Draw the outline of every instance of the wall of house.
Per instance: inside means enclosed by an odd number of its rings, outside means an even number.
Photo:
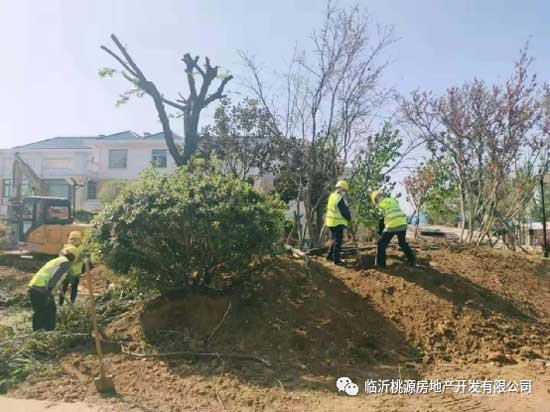
[[[22,148],[16,151],[28,163],[39,177],[56,184],[55,194],[65,193],[61,185],[65,183],[71,187],[67,191],[73,200],[72,193],[74,186],[66,179],[73,178],[83,187],[77,187],[74,197],[75,203],[75,210],[82,209],[96,211],[101,208],[101,203],[98,198],[101,191],[106,182],[113,180],[136,180],[142,171],[151,165],[153,150],[167,150],[167,168],[158,168],[159,171],[175,171],[176,165],[169,153],[165,141],[160,139],[142,140],[113,140],[91,139],[85,143],[91,146],[86,149],[26,149]],[[1,194],[3,179],[12,179],[13,150],[0,150],[0,192]],[[127,164],[125,168],[111,168],[109,164],[109,150],[127,149]],[[267,175],[255,179],[254,185],[257,190],[264,191],[270,191],[273,186],[273,176]],[[89,180],[96,182],[96,199],[88,199],[86,183]],[[7,212],[7,199],[0,198],[0,215],[6,216]],[[257,174],[256,170],[251,172],[252,176]],[[290,211],[289,217],[293,216]]]
[[[136,179],[142,171],[151,165],[153,149],[167,150],[166,144],[161,139],[149,142],[143,141],[129,141],[103,142],[97,143],[96,150],[96,160],[98,169],[97,174],[100,179]],[[119,150],[122,149],[127,149],[127,168],[109,168],[109,150]],[[176,166],[169,153],[167,153],[167,168],[164,170],[174,170]]]

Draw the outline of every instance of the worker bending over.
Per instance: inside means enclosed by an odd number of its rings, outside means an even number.
[[[332,238],[332,243],[326,258],[338,265],[343,265],[340,256],[344,230],[348,226],[351,219],[351,214],[344,198],[346,193],[349,189],[348,182],[341,180],[336,183],[336,190],[329,196],[325,223],[331,232]]]
[[[379,233],[380,237],[377,246],[377,266],[381,268],[386,268],[386,248],[395,234],[397,236],[399,246],[404,253],[410,266],[414,266],[416,261],[414,254],[406,240],[407,221],[406,216],[401,209],[396,199],[385,197],[381,191],[375,191],[371,193],[371,199],[381,212],[383,216],[380,220],[379,225]]]
[[[64,251],[68,246],[73,246],[77,248],[79,253],[71,265],[67,275],[61,285],[59,297],[59,306],[63,305],[68,286],[71,285],[71,293],[70,297],[71,303],[75,302],[78,292],[78,287],[81,275],[84,271],[84,263],[82,257],[82,236],[80,231],[74,231],[69,234],[68,242],[60,252],[62,256]]]
[[[71,264],[78,258],[79,252],[77,248],[73,246],[68,246],[64,250],[62,255],[49,261],[37,272],[29,283],[29,294],[33,313],[33,331],[42,330],[50,331],[55,329],[56,319],[56,309],[55,300],[52,292],[61,284],[70,268]]]

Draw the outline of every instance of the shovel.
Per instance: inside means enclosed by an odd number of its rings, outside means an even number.
[[[93,292],[92,282],[89,263],[87,259],[85,262],[87,285],[89,292],[90,305],[92,320],[94,331],[94,335],[97,355],[98,355],[100,370],[100,376],[94,380],[97,391],[101,393],[111,392],[112,393],[116,392],[112,376],[105,373],[101,343],[101,339],[96,316],[95,298]]]
[[[366,262],[360,251],[358,243],[355,237],[355,232],[351,226],[351,224],[348,233],[352,234],[351,235],[352,241],[353,241],[357,256],[359,266],[362,268],[366,266],[368,266],[368,262]]]

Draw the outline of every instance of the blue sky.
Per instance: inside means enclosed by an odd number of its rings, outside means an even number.
[[[0,70],[0,89],[4,95],[0,102],[0,149],[59,135],[89,135],[132,129],[139,132],[160,130],[153,106],[147,98],[119,108],[114,107],[115,97],[127,87],[123,80],[100,80],[97,73],[99,67],[115,65],[98,47],[108,43],[110,33],[115,32],[130,49],[147,74],[166,92],[184,87],[182,65],[178,60],[185,51],[210,56],[215,63],[236,74],[243,73],[235,50],[246,50],[254,54],[268,67],[282,71],[295,44],[306,46],[308,36],[319,21],[325,1],[305,0],[252,1],[238,0],[157,0],[153,1],[123,0],[50,0],[46,1],[0,0],[0,49],[3,55]],[[405,93],[417,87],[438,92],[453,84],[477,77],[492,81],[508,76],[519,49],[530,38],[532,54],[537,58],[535,66],[541,80],[550,81],[550,1],[492,1],[364,0],[359,2],[381,23],[394,25],[400,41],[387,52],[393,63],[386,71],[385,82]]]

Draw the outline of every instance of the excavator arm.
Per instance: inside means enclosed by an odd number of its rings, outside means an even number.
[[[48,194],[47,186],[45,183],[23,159],[22,159],[17,152],[14,156],[13,169],[13,180],[14,198],[18,201],[20,201],[22,196],[22,186],[23,178],[26,178],[30,183],[33,190],[37,196],[43,196]]]

